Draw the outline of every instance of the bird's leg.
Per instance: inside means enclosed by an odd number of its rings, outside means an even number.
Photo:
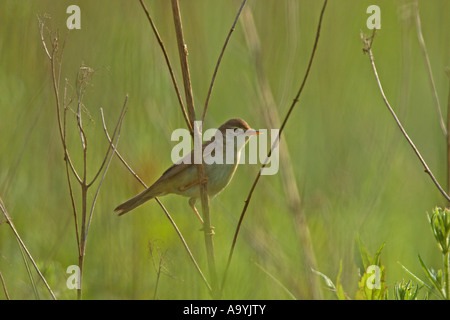
[[[203,220],[201,216],[197,210],[195,206],[196,199],[194,198],[190,198],[189,200],[189,204],[190,206],[193,210],[197,216],[200,220],[203,226]]]
[[[201,231],[205,230],[204,229],[204,222],[201,216],[197,210],[195,206],[196,199],[194,198],[190,198],[189,200],[189,204],[190,206],[193,210],[201,222],[203,226],[200,230]],[[214,227],[215,226],[211,226],[211,234],[215,234],[214,229],[213,231]]]

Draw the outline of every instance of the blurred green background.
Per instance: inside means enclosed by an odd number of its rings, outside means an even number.
[[[381,29],[375,39],[373,53],[386,94],[408,132],[442,185],[446,185],[446,141],[439,125],[424,59],[417,37],[412,1],[366,1],[332,0],[326,9],[318,49],[306,87],[288,122],[282,138],[287,142],[317,264],[316,268],[335,280],[341,259],[343,264],[342,281],[346,292],[353,298],[359,277],[355,252],[355,239],[358,235],[372,254],[386,241],[381,257],[386,269],[386,284],[391,287],[399,280],[409,279],[399,262],[418,275],[423,275],[417,256],[421,255],[430,266],[441,268],[441,256],[430,231],[426,215],[434,206],[446,204],[399,131],[381,98],[367,55],[363,54],[360,30],[366,33],[367,7],[376,3],[381,9]],[[66,288],[67,267],[78,263],[75,231],[57,122],[49,62],[41,44],[37,15],[50,14],[45,26],[64,37],[66,33],[67,6],[75,4],[81,7],[81,29],[70,31],[64,53],[62,79],[68,79],[68,96],[76,97],[76,77],[79,66],[85,65],[95,70],[84,99],[87,112],[83,115],[88,141],[88,176],[92,177],[102,160],[107,146],[99,111],[102,107],[111,133],[127,93],[129,97],[118,149],[136,172],[150,185],[171,164],[170,153],[176,142],[170,141],[171,131],[185,125],[163,56],[144,13],[138,1],[27,1],[1,0],[0,8],[0,193],[18,231],[59,299],[76,299],[76,292]],[[117,159],[113,159],[99,195],[88,237],[83,280],[83,298],[88,299],[150,299],[154,297],[157,278],[149,246],[163,254],[165,271],[160,277],[156,294],[157,299],[208,299],[209,295],[172,227],[154,200],[119,219],[112,211],[116,206],[143,189]],[[237,244],[223,297],[229,299],[291,299],[286,289],[299,299],[313,298],[312,277],[320,287],[324,298],[335,298],[305,262],[304,247],[279,175],[261,177],[249,206]],[[249,0],[245,7],[252,12],[261,44],[261,60],[280,118],[284,116],[301,83],[314,41],[322,1]],[[262,99],[253,55],[247,44],[242,24],[238,23],[225,53],[213,91],[204,128],[217,127],[229,118],[242,116],[253,128],[267,128],[258,105]],[[239,1],[181,0],[181,9],[197,111],[202,109],[217,58],[240,5]],[[211,201],[212,223],[215,227],[215,249],[219,275],[223,273],[236,224],[259,165],[241,165],[228,188]],[[440,101],[445,118],[449,84],[444,68],[450,64],[449,18],[450,1],[419,1],[423,32]],[[6,223],[0,225],[0,266],[10,297],[14,299],[35,299],[16,239]],[[206,275],[207,271],[203,233],[185,198],[170,195],[160,198],[176,221]],[[161,0],[146,2],[170,56],[180,87],[182,83],[170,2]],[[75,116],[69,112],[68,145],[78,171],[82,170],[81,151]],[[38,281],[39,297],[50,298],[42,283]],[[77,187],[75,195],[79,207],[80,192]]]

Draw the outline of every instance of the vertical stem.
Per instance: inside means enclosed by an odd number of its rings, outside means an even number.
[[[79,251],[79,267],[80,271],[79,284],[79,289],[77,289],[77,296],[78,300],[81,300],[82,296],[82,287],[83,269],[85,252],[86,242],[86,232],[85,234],[86,226],[87,201],[87,192],[88,188],[83,180],[83,184],[81,185],[82,197],[82,216],[81,235],[81,239]]]
[[[194,146],[200,146],[200,152],[202,152],[201,143],[202,132],[201,127],[194,128],[195,114],[194,103],[187,56],[188,54],[187,47],[184,40],[181,17],[178,0],[172,0],[172,8],[178,48],[186,98],[186,104],[190,122],[191,125],[194,129]],[[214,254],[213,235],[211,224],[209,205],[209,197],[207,191],[207,183],[205,171],[203,162],[197,165],[198,178],[200,189],[202,208],[203,219],[204,223],[203,227],[207,257],[211,280],[212,296],[218,298],[216,267]],[[202,155],[200,159],[204,159]]]
[[[449,87],[448,103],[447,108],[447,134],[446,138],[447,142],[447,194],[450,194],[450,133],[450,85]],[[450,69],[448,66],[445,70],[447,75],[450,81]],[[448,201],[448,205],[450,205],[450,201]]]
[[[194,105],[192,88],[191,83],[187,57],[188,53],[187,47],[184,41],[181,16],[179,6],[178,0],[172,0],[172,8],[178,48],[183,79],[185,94],[186,98],[186,102],[190,125],[193,126],[195,119],[195,110]]]

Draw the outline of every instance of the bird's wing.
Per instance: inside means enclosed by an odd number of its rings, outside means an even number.
[[[155,183],[155,184],[161,180],[170,178],[182,172],[191,166],[191,164],[194,164],[194,153],[192,150],[191,152],[181,159],[176,163],[167,169],[162,175]],[[209,155],[213,150],[213,149],[209,150],[206,154],[205,149],[207,145],[208,145],[213,142],[212,141],[208,141],[202,144],[203,157],[205,157]]]

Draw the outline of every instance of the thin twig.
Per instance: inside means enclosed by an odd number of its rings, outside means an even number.
[[[426,65],[427,70],[430,82],[434,100],[439,119],[439,123],[441,127],[443,133],[446,138],[448,133],[443,117],[439,100],[433,76],[430,61],[428,55],[427,50],[422,32],[420,16],[419,14],[418,1],[416,1],[414,6],[415,8],[415,17],[417,32],[418,40],[421,47],[425,59]]]
[[[389,110],[402,133],[410,145],[422,164],[424,168],[426,173],[429,175],[433,182],[445,198],[450,202],[450,197],[441,186],[436,179],[422,156],[402,125],[395,112],[389,103],[386,97],[379,78],[375,64],[371,46],[375,32],[372,37],[366,38],[361,33],[361,38],[365,46],[363,50],[364,52],[368,53],[369,58],[377,83],[378,87],[382,96],[384,102]]]
[[[171,65],[170,60],[162,40],[157,29],[143,0],[139,0],[142,7],[146,14],[148,20],[151,25],[153,31],[161,48],[174,86],[183,116],[190,132],[193,136],[193,122],[190,121],[187,114],[176,79]]]
[[[19,245],[19,247],[23,261],[32,287],[34,295],[36,300],[40,300],[40,298],[36,285],[36,283],[32,274],[32,271],[27,260],[26,254],[25,253],[23,249],[20,245],[20,242],[16,239],[18,241]]]
[[[43,43],[44,50],[49,60],[52,60],[52,56],[51,56],[47,47],[46,42],[44,38],[43,32],[44,26],[44,21],[42,20],[41,19],[39,15],[37,16],[38,20],[40,29],[40,34],[42,45]],[[45,20],[45,15],[44,18]]]
[[[298,236],[303,248],[302,253],[306,264],[308,268],[317,269],[317,263],[311,239],[309,227],[307,221],[306,215],[302,207],[302,203],[299,190],[295,178],[293,165],[286,140],[281,140],[279,149],[280,155],[280,171],[288,206],[294,217]],[[262,61],[262,51],[260,38],[254,20],[252,12],[248,6],[243,11],[241,20],[248,49],[250,50],[257,75],[258,84],[260,95],[260,103],[256,103],[261,113],[268,128],[278,128],[280,121],[276,104]],[[317,277],[309,277],[311,298],[317,300],[323,298],[321,288]]]
[[[222,287],[223,287],[232,257],[241,225],[249,204],[256,186],[261,176],[262,171],[266,166],[274,148],[278,146],[276,143],[279,139],[290,116],[292,111],[297,103],[302,92],[311,69],[318,43],[323,18],[325,10],[327,4],[327,0],[325,0],[320,14],[316,35],[315,40],[312,51],[306,71],[303,80],[299,89],[283,121],[274,144],[272,144],[271,148],[256,177],[245,201],[245,204],[241,214],[239,220],[233,239],[229,255],[227,264],[223,278],[222,283]]]
[[[42,274],[25,244],[21,238],[14,225],[10,217],[1,197],[0,198],[0,209],[5,217],[7,221],[8,224],[13,232],[21,247],[25,252],[28,257],[32,263],[39,276],[42,280],[47,289],[52,297],[52,299],[56,300],[56,297],[47,282],[45,278]]]
[[[110,155],[106,154],[105,158],[108,158],[107,162],[100,181],[93,199],[90,211],[88,222],[86,228],[85,234],[87,239],[89,228],[91,224],[94,208],[103,182],[109,167],[110,163],[116,149],[119,141],[122,124],[126,111],[126,106],[128,98],[127,94],[122,109],[116,127],[113,133],[113,137],[117,136],[116,137],[116,141],[114,146]],[[101,112],[102,120],[104,117],[102,107],[100,110]],[[110,148],[111,148],[111,144],[108,144]]]
[[[56,69],[56,61],[55,61],[58,57],[57,53],[58,51],[58,35],[55,35],[55,38],[52,44],[53,48],[50,58],[52,78],[53,87],[56,101],[56,110],[58,125],[60,136],[64,151],[64,157],[65,161],[69,164],[71,170],[74,175],[79,183],[83,182],[82,181],[75,168],[71,160],[67,147],[63,127],[62,129],[61,117],[60,113],[61,107],[59,93],[60,86],[59,88],[61,69],[61,58],[63,53],[62,49],[59,55],[59,65],[58,76]],[[42,46],[46,47],[45,41]],[[64,50],[64,44],[62,48]],[[41,29],[44,27],[42,25]],[[40,37],[43,39],[43,36]]]
[[[11,300],[10,299],[6,286],[6,283],[5,282],[2,274],[0,270],[0,279],[2,283],[3,290],[5,294],[5,296],[7,300]]]
[[[203,124],[205,118],[210,98],[214,84],[215,80],[218,70],[220,64],[231,35],[235,29],[236,24],[243,8],[247,0],[243,0],[236,16],[232,26],[227,36],[217,62],[215,68],[210,85],[208,91],[207,96],[204,107],[202,117],[202,122]]]

